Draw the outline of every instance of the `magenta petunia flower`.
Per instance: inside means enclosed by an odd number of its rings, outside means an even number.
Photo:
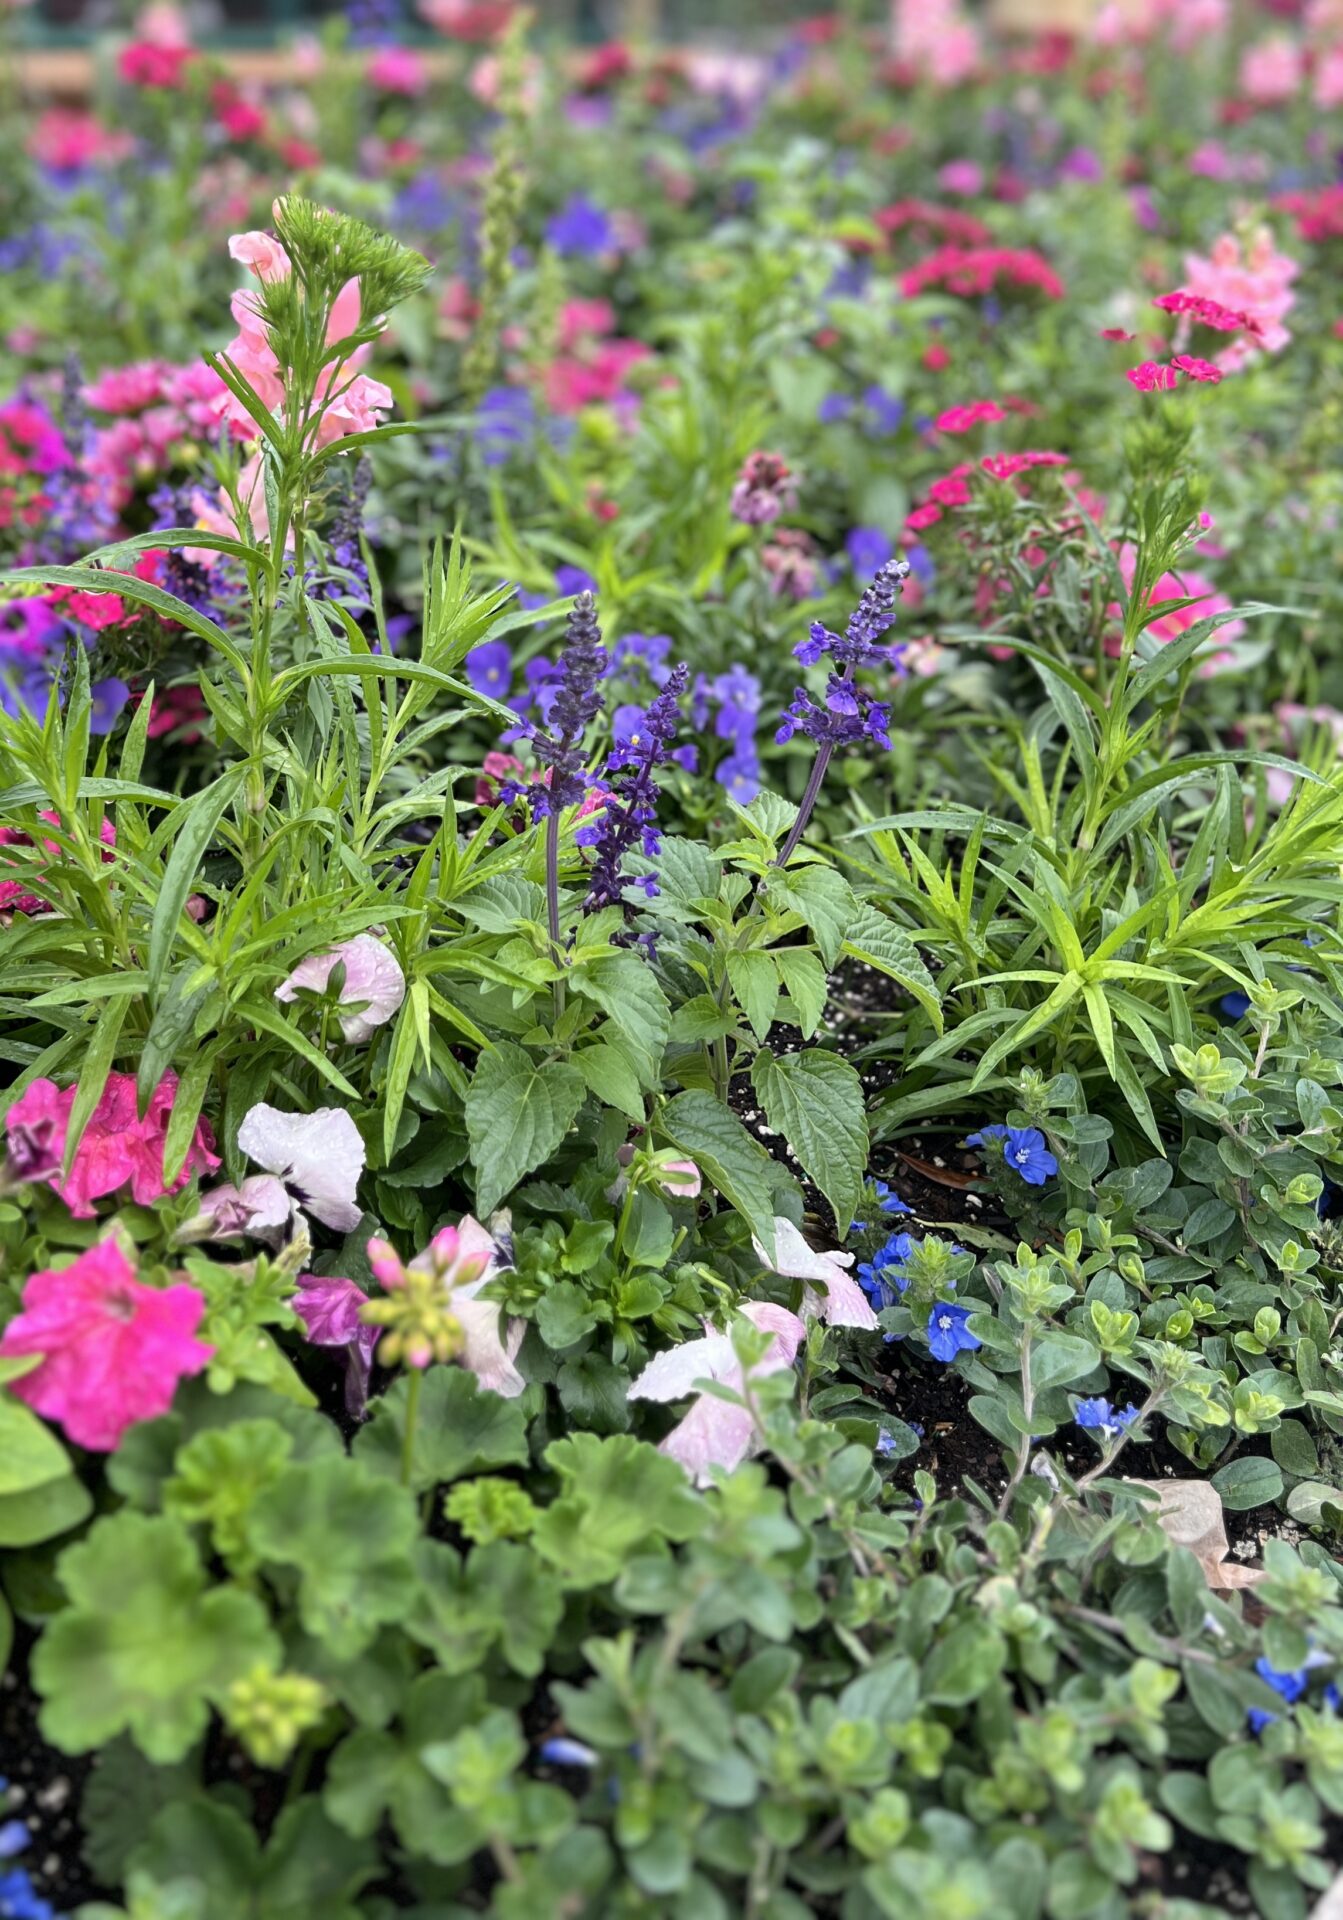
[[[164,1141],[177,1090],[177,1076],[169,1071],[157,1088],[142,1119],[137,1113],[136,1082],[133,1075],[112,1073],[84,1132],[68,1175],[62,1176],[68,1124],[75,1097],[75,1086],[60,1091],[51,1080],[35,1080],[5,1116],[10,1166],[20,1179],[44,1179],[78,1218],[93,1218],[95,1200],[129,1186],[135,1203],[147,1206],[166,1194],[181,1191],[195,1174],[216,1169],[220,1163],[208,1122],[197,1122],[183,1167],[170,1185],[163,1178]]]
[[[372,935],[365,932],[300,962],[275,991],[275,999],[288,1003],[295,1001],[299,988],[323,992],[336,966],[344,966],[345,975],[339,998],[342,1005],[352,1004],[353,1010],[338,1016],[343,1035],[350,1044],[366,1043],[397,1011],[405,1000],[406,982],[400,963],[390,948]]]
[[[301,1287],[289,1302],[304,1324],[307,1340],[314,1345],[347,1348],[345,1395],[347,1411],[356,1418],[363,1416],[372,1361],[382,1330],[361,1320],[361,1311],[370,1298],[354,1281],[340,1276],[303,1275]]]
[[[58,1422],[73,1442],[94,1451],[114,1451],[129,1426],[168,1412],[179,1380],[200,1373],[215,1350],[195,1337],[206,1305],[202,1293],[186,1283],[160,1288],[140,1283],[119,1244],[110,1240],[88,1249],[65,1269],[35,1273],[24,1288],[22,1310],[0,1334],[0,1358],[42,1355],[38,1368],[10,1382],[10,1391],[47,1419]]]

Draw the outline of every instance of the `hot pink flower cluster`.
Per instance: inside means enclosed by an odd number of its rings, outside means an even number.
[[[1222,371],[1214,364],[1197,356],[1181,354],[1174,356],[1169,363],[1147,361],[1126,372],[1126,378],[1141,392],[1175,389],[1181,375],[1194,382],[1219,383],[1223,376]]]
[[[875,222],[888,237],[907,230],[920,240],[935,240],[962,245],[975,246],[991,240],[991,230],[978,217],[959,209],[942,207],[937,203],[909,197],[877,210],[874,216]]]
[[[636,398],[624,385],[631,367],[651,356],[651,349],[641,341],[610,336],[615,322],[614,311],[605,300],[567,302],[561,314],[561,352],[544,368],[543,383],[547,404],[558,414],[574,414],[591,405],[612,404],[634,407]]]
[[[956,434],[967,432],[979,424],[999,422],[1008,417],[1005,411],[996,401],[988,400],[962,404],[945,410],[936,418],[935,425],[938,431]]]
[[[93,113],[65,107],[49,107],[38,116],[27,138],[27,151],[34,160],[58,173],[75,172],[94,165],[112,165],[124,159],[133,151],[135,143],[131,134],[110,130]]]
[[[901,275],[900,289],[907,299],[939,286],[964,297],[975,297],[1009,289],[1034,290],[1053,300],[1064,298],[1064,284],[1047,260],[1035,250],[1004,247],[945,245]]]
[[[85,462],[86,472],[99,483],[112,508],[121,509],[129,500],[137,484],[142,485],[172,465],[174,451],[185,442],[198,443],[213,436],[227,390],[217,375],[202,361],[181,366],[151,360],[109,370],[84,390],[84,399],[93,408],[115,416],[109,424],[97,430]]]
[[[1206,576],[1194,569],[1182,567],[1179,572],[1164,575],[1153,590],[1152,603],[1157,605],[1188,599],[1193,603],[1161,615],[1144,630],[1163,646],[1177,639],[1197,622],[1230,611],[1232,603]],[[1215,673],[1232,662],[1233,656],[1225,650],[1225,644],[1239,638],[1245,631],[1244,620],[1228,620],[1215,632],[1222,647],[1204,660],[1199,670],[1206,676]],[[1126,543],[1118,550],[1119,567],[1127,589],[1131,592],[1136,568],[1136,555],[1132,544]],[[1106,651],[1116,657],[1122,648],[1119,636],[1113,636],[1106,644]],[[1120,609],[1115,604],[1109,610],[1113,618],[1119,618]]]
[[[1320,244],[1343,237],[1343,184],[1334,184],[1313,189],[1283,193],[1274,198],[1273,205],[1291,215],[1296,223],[1298,235],[1310,244]]]
[[[201,1373],[215,1350],[195,1337],[205,1310],[204,1296],[188,1283],[159,1288],[139,1282],[121,1247],[111,1239],[88,1249],[66,1268],[35,1273],[24,1287],[21,1312],[7,1324],[0,1338],[0,1358],[42,1356],[38,1367],[8,1383],[10,1391],[47,1419],[59,1422],[74,1443],[95,1451],[115,1451],[128,1426],[168,1413],[180,1379]]]
[[[76,1094],[74,1085],[62,1091],[50,1079],[35,1079],[5,1115],[10,1178],[47,1183],[78,1218],[92,1218],[95,1213],[94,1201],[129,1186],[135,1204],[145,1205],[184,1188],[195,1174],[216,1169],[220,1163],[208,1121],[197,1121],[182,1169],[170,1185],[164,1182],[164,1141],[177,1091],[177,1076],[169,1071],[155,1090],[143,1119],[138,1115],[135,1076],[113,1072],[79,1142],[68,1176],[62,1174],[69,1120]]]
[[[998,480],[1007,480],[1033,468],[1048,467],[1067,467],[1068,457],[1060,453],[1048,450],[1028,450],[1011,453],[1004,453],[984,456],[980,462],[981,470],[991,478]]]
[[[1185,259],[1187,290],[1232,311],[1246,315],[1250,325],[1246,337],[1235,340],[1218,354],[1216,363],[1223,373],[1239,370],[1260,350],[1277,351],[1292,338],[1283,321],[1296,300],[1291,284],[1298,271],[1298,263],[1277,250],[1268,227],[1261,227],[1244,246],[1236,234],[1226,233],[1216,241],[1208,257],[1188,253]]]

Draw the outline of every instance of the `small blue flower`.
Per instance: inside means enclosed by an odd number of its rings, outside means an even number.
[[[903,420],[905,412],[905,403],[900,397],[890,394],[879,383],[867,387],[862,396],[862,402],[865,410],[867,431],[875,435],[889,435],[895,433]]]
[[[895,1436],[888,1430],[883,1428],[879,1432],[874,1451],[879,1455],[886,1456],[893,1454],[896,1448]]]
[[[844,420],[852,413],[854,403],[846,394],[835,392],[826,395],[821,401],[817,410],[817,419],[820,424],[831,424]]]
[[[855,1271],[858,1282],[874,1309],[880,1311],[894,1304],[908,1286],[908,1277],[902,1268],[915,1247],[911,1235],[901,1233],[892,1236],[874,1255],[872,1261],[859,1263]]]
[[[1266,1657],[1262,1656],[1255,1662],[1255,1670],[1262,1679],[1289,1704],[1295,1703],[1305,1693],[1308,1682],[1308,1674],[1305,1668],[1295,1671],[1276,1671],[1269,1663]]]
[[[967,1138],[966,1145],[983,1147],[989,1140],[1003,1140],[1003,1164],[1018,1175],[1028,1185],[1043,1186],[1047,1179],[1058,1172],[1058,1162],[1047,1146],[1043,1134],[1036,1128],[1014,1129],[1000,1124],[986,1127]]]
[[[1279,1716],[1265,1709],[1255,1706],[1246,1708],[1247,1719],[1251,1732],[1257,1736],[1261,1734],[1267,1726],[1276,1723]]]
[[[20,1820],[13,1819],[0,1824],[0,1859],[11,1859],[25,1850],[30,1845],[31,1837],[28,1827]]]
[[[1335,1683],[1331,1682],[1326,1685],[1322,1698],[1322,1703],[1325,1709],[1332,1713],[1337,1713],[1343,1705],[1343,1700],[1338,1687]]]
[[[538,1757],[545,1764],[557,1766],[592,1768],[598,1764],[599,1756],[592,1748],[581,1742],[566,1736],[555,1736],[542,1743],[538,1750]]]
[[[850,531],[846,538],[845,546],[856,579],[865,581],[873,579],[881,567],[891,560],[894,554],[893,543],[883,529],[869,526],[859,526]]]
[[[972,1309],[959,1304],[939,1303],[932,1308],[927,1325],[927,1338],[932,1356],[945,1363],[951,1363],[960,1352],[978,1349],[983,1343],[967,1328]]]
[[[560,254],[598,255],[611,250],[615,239],[614,229],[606,211],[582,195],[574,195],[546,225],[544,238]]]
[[[1225,994],[1219,1001],[1219,1010],[1232,1022],[1237,1022],[1244,1017],[1250,1006],[1249,996],[1237,988]]]
[[[869,1179],[865,1185],[865,1198],[874,1203],[880,1212],[893,1215],[908,1214],[912,1209],[883,1181]],[[850,1234],[866,1230],[866,1222],[855,1220],[848,1229]]]
[[[1107,1399],[1099,1397],[1078,1400],[1074,1415],[1076,1424],[1084,1429],[1098,1431],[1105,1437],[1111,1437],[1129,1426],[1139,1418],[1140,1410],[1131,1403],[1122,1410],[1114,1409]]]
[[[501,701],[506,700],[510,691],[512,660],[511,651],[506,641],[483,642],[465,655],[464,666],[468,682],[476,692]]]

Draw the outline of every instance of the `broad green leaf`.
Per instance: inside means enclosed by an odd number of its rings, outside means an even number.
[[[65,1477],[70,1471],[70,1460],[62,1444],[34,1412],[12,1396],[0,1391],[0,1496],[25,1493]]]
[[[726,957],[727,974],[733,994],[744,1013],[758,1041],[764,1043],[775,1018],[780,994],[779,970],[772,955],[762,950],[734,950],[728,950]]]
[[[306,1631],[323,1640],[339,1657],[353,1657],[370,1644],[382,1624],[403,1618],[414,1588],[409,1553],[418,1533],[418,1520],[410,1495],[356,1459],[328,1457],[290,1466],[257,1499],[247,1520],[247,1543],[263,1562],[299,1569],[298,1613]]]
[[[771,1123],[793,1149],[802,1168],[830,1202],[840,1235],[846,1232],[858,1209],[868,1152],[868,1137],[861,1081],[854,1068],[834,1054],[819,1049],[776,1056],[762,1049],[752,1064],[752,1083]]]
[[[582,1075],[572,1064],[535,1058],[513,1043],[502,1042],[478,1060],[465,1103],[465,1119],[476,1175],[477,1213],[486,1217],[525,1175],[544,1163],[560,1144],[583,1103],[587,1089]]]
[[[26,1491],[0,1495],[0,1549],[22,1548],[55,1538],[81,1524],[93,1511],[92,1495],[80,1479],[71,1473]]]
[[[571,976],[574,992],[595,1001],[610,1018],[613,1031],[601,1035],[607,1039],[618,1038],[647,1088],[660,1085],[662,1057],[670,1030],[670,1008],[651,968],[644,958],[632,952],[614,952],[590,963],[574,967]]]
[[[938,1033],[943,1031],[943,1019],[938,989],[914,943],[906,933],[879,910],[858,902],[846,920],[843,936],[843,951],[870,964],[905,988],[925,1010]]]
[[[439,1366],[424,1374],[415,1430],[411,1486],[416,1491],[505,1465],[525,1465],[529,1457],[526,1437],[527,1421],[520,1402],[479,1386],[473,1374],[465,1367]],[[371,1472],[389,1479],[399,1478],[402,1462],[409,1384],[404,1376],[374,1403],[372,1417],[355,1438],[355,1458]]]
[[[772,1258],[774,1253],[773,1191],[782,1172],[726,1105],[709,1093],[693,1090],[676,1095],[661,1112],[657,1123],[661,1131],[695,1163],[714,1186],[745,1219]]]
[[[562,1495],[545,1510],[532,1535],[536,1551],[555,1568],[564,1586],[589,1587],[617,1578],[634,1548],[652,1537],[683,1541],[704,1530],[709,1517],[704,1501],[692,1491],[682,1469],[647,1443],[626,1435],[603,1437],[579,1433],[552,1443],[546,1450],[546,1463],[562,1482]]]
[[[857,906],[852,890],[842,876],[828,866],[810,865],[786,870],[771,868],[763,885],[768,904],[777,911],[795,913],[815,936],[827,968],[833,968],[838,962],[846,937],[854,922]]]
[[[416,1552],[417,1598],[404,1626],[408,1635],[430,1650],[438,1664],[454,1677],[477,1672],[494,1646],[514,1672],[532,1679],[542,1671],[545,1656],[563,1615],[564,1599],[550,1567],[527,1546],[498,1541],[474,1547],[464,1560],[443,1543],[425,1539]]]
[[[56,1570],[70,1602],[48,1625],[33,1654],[33,1681],[43,1698],[41,1725],[45,1737],[68,1753],[81,1753],[104,1745],[121,1732],[128,1731],[146,1757],[162,1765],[181,1759],[206,1730],[211,1705],[219,1703],[234,1681],[261,1665],[277,1665],[281,1649],[259,1598],[227,1585],[208,1588],[195,1543],[179,1521],[125,1512],[99,1520],[87,1538],[62,1554]]]

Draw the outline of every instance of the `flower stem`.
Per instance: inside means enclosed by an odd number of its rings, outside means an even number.
[[[545,874],[547,915],[553,962],[557,968],[563,966],[563,953],[561,942],[559,904],[559,841],[560,825],[558,813],[552,808],[546,819],[545,852]],[[562,978],[557,978],[553,985],[555,1017],[557,1021],[562,1017],[565,1005],[565,986]]]
[[[422,1369],[415,1368],[410,1371],[406,1412],[406,1422],[401,1451],[400,1484],[407,1488],[412,1484],[416,1431],[423,1376]]]
[[[815,759],[796,819],[773,864],[778,867],[786,867],[801,839],[816,803],[833,750],[832,745],[828,742],[820,746]]]

